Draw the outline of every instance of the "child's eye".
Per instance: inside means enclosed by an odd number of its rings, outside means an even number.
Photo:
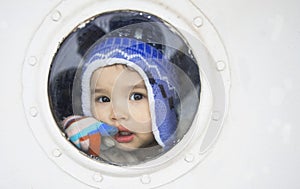
[[[110,99],[106,96],[101,96],[97,98],[96,97],[96,101],[101,103],[105,103],[110,102]]]
[[[143,94],[139,93],[134,93],[130,96],[130,100],[131,100],[135,101],[140,100],[144,98]]]

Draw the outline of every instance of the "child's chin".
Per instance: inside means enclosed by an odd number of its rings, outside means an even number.
[[[129,144],[125,143],[119,143],[117,146],[118,149],[129,152],[134,151],[140,148],[138,147],[134,147]]]

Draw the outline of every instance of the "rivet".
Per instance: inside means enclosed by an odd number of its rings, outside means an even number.
[[[187,153],[184,160],[189,163],[191,163],[194,159],[194,155],[189,153],[188,155]]]
[[[198,27],[198,28],[202,26],[203,25],[203,21],[201,17],[195,17],[193,20],[193,22],[194,26]]]
[[[99,173],[95,173],[93,177],[94,181],[98,182],[102,182],[103,178],[101,174]]]
[[[28,58],[28,61],[29,65],[34,66],[37,64],[37,57],[33,56],[32,56]]]
[[[141,183],[145,184],[149,184],[151,181],[151,179],[149,175],[145,175],[141,176],[141,177],[140,181],[141,179]]]
[[[219,121],[220,117],[220,113],[216,111],[212,113],[212,120],[217,121]]]
[[[51,19],[56,22],[60,20],[61,18],[61,13],[60,12],[56,10],[56,11],[53,12],[51,16]]]
[[[217,69],[218,71],[222,71],[226,68],[226,64],[222,61],[218,61],[217,64]]]
[[[38,111],[36,107],[31,107],[30,110],[30,114],[32,117],[36,117],[38,115]]]
[[[55,149],[52,151],[52,155],[55,157],[60,157],[62,154],[60,150],[59,149]]]

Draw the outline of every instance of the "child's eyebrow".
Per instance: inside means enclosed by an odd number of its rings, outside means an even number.
[[[90,91],[93,93],[105,93],[108,91],[105,89],[99,88],[95,88],[97,89]]]
[[[138,84],[133,86],[132,88],[135,89],[146,89],[146,85],[145,87],[144,83],[140,83]]]

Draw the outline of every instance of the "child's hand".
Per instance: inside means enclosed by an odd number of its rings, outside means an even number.
[[[69,140],[79,148],[91,155],[98,156],[100,155],[101,136],[112,136],[116,134],[117,134],[118,130],[116,127],[111,126],[99,121],[92,117],[74,116],[68,116],[63,122],[63,128],[69,139]]]

